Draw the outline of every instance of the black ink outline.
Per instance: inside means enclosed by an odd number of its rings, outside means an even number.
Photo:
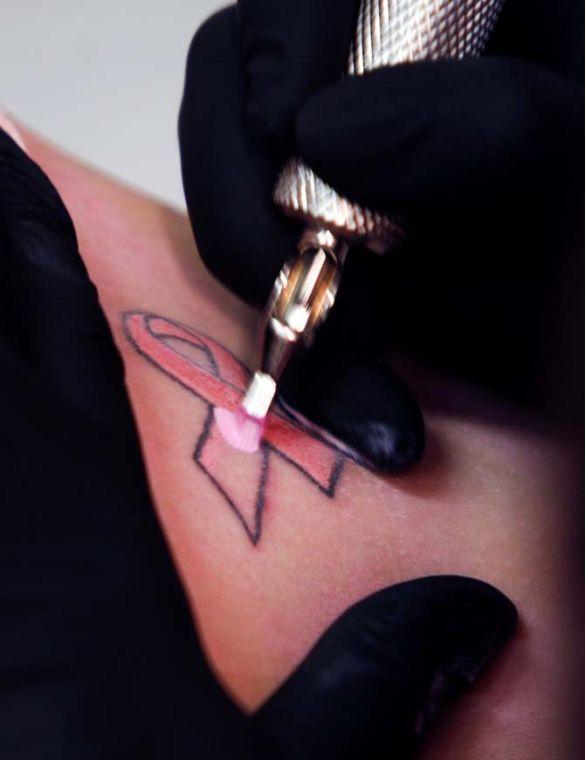
[[[201,460],[204,447],[210,435],[214,418],[213,405],[208,403],[208,410],[202,433],[197,442],[193,455],[193,459],[197,465],[205,474],[223,497],[240,522],[252,544],[256,545],[261,537],[262,527],[262,519],[265,503],[265,491],[268,478],[269,467],[267,446],[261,450],[262,460],[260,467],[260,478],[254,508],[254,524],[252,530],[241,511],[219,482],[204,465]]]
[[[336,453],[336,458],[332,467],[327,486],[324,486],[299,464],[273,445],[265,441],[261,441],[261,452],[262,460],[254,510],[254,522],[252,528],[243,514],[219,482],[202,463],[201,458],[206,443],[210,437],[214,418],[214,405],[183,382],[172,375],[139,347],[128,329],[128,321],[131,317],[138,316],[142,317],[146,328],[153,338],[157,340],[171,339],[191,345],[188,341],[171,334],[153,332],[149,323],[156,318],[202,338],[206,338],[220,345],[244,370],[250,374],[249,368],[227,348],[213,337],[174,320],[152,313],[133,310],[122,312],[122,326],[125,337],[137,353],[144,358],[154,367],[207,405],[208,409],[202,432],[198,438],[192,456],[193,460],[222,496],[239,521],[251,543],[255,546],[259,543],[262,534],[264,509],[266,504],[266,489],[270,472],[269,454],[273,453],[295,468],[317,487],[320,492],[330,498],[334,497],[336,488],[342,474],[346,458],[351,458],[348,453],[336,447],[334,443],[308,428],[299,421],[291,418],[277,401],[279,411],[283,417],[302,429],[304,433]],[[215,358],[208,346],[197,346],[198,350],[204,351],[216,378],[234,389],[233,384],[222,378]],[[186,360],[190,361],[189,357],[183,355]]]

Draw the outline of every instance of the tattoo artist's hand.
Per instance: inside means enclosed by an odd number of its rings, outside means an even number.
[[[486,57],[475,61],[419,63],[381,70],[362,77],[341,79],[358,4],[356,0],[240,0],[239,4],[213,17],[197,32],[190,50],[180,124],[182,167],[188,207],[200,252],[210,271],[244,299],[262,305],[283,260],[295,250],[298,227],[275,208],[270,197],[279,171],[287,156],[298,155],[344,195],[377,210],[401,213],[409,230],[404,246],[383,259],[361,250],[349,256],[336,309],[297,371],[289,373],[281,390],[289,403],[348,443],[374,465],[392,472],[419,459],[424,440],[422,420],[412,394],[379,356],[388,346],[410,352],[517,401],[537,401],[550,299],[574,225],[570,216],[584,164],[585,95],[569,78],[579,26],[571,16],[573,1],[507,0]]]
[[[497,590],[477,580],[453,577],[425,578],[389,587],[355,605],[333,624],[296,671],[252,719],[240,712],[219,686],[194,635],[189,609],[153,508],[123,377],[123,368],[93,286],[80,259],[73,224],[57,192],[39,168],[0,129],[0,334],[3,452],[0,463],[2,506],[0,513],[0,602],[3,618],[0,634],[0,743],[5,756],[21,760],[97,758],[185,759],[190,758],[304,758],[407,757],[427,732],[439,708],[468,686],[513,632],[516,615],[513,605]]]

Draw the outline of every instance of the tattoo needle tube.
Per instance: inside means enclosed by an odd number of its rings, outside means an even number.
[[[285,166],[276,184],[274,199],[286,214],[303,220],[308,224],[300,240],[297,255],[284,265],[276,281],[261,320],[259,332],[259,362],[243,400],[235,412],[216,407],[215,415],[218,426],[225,439],[236,448],[249,452],[257,451],[262,438],[265,420],[277,390],[278,381],[294,353],[312,343],[316,330],[326,317],[335,300],[343,264],[351,242],[355,241],[377,253],[384,254],[396,245],[404,235],[402,221],[360,206],[341,196],[299,159],[293,158]],[[422,60],[474,57],[482,53],[505,0],[362,0],[348,64],[348,75],[361,75],[377,68]]]

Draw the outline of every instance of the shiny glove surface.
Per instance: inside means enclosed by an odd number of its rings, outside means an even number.
[[[2,507],[0,511],[0,606],[3,614],[0,629],[0,743],[2,757],[34,760],[214,758],[337,758],[367,756],[407,757],[425,735],[438,709],[470,684],[513,632],[516,616],[512,603],[497,590],[477,580],[454,577],[423,578],[387,588],[352,607],[333,624],[292,676],[253,718],[245,716],[226,695],[212,673],[194,631],[188,604],[155,514],[124,383],[122,364],[79,253],[72,221],[53,186],[39,168],[0,129],[0,353],[2,357],[1,398],[4,446],[0,464]]]
[[[387,348],[395,348],[483,386],[515,402],[541,406],[542,368],[554,363],[546,353],[550,327],[556,316],[554,297],[576,230],[576,208],[584,165],[585,94],[575,80],[585,25],[578,3],[571,1],[507,0],[484,59],[407,64],[341,80],[357,11],[358,2],[242,0],[208,20],[195,36],[189,54],[179,129],[184,184],[190,217],[202,257],[213,274],[244,299],[262,306],[282,263],[295,249],[300,225],[283,217],[270,199],[279,170],[290,155],[299,155],[344,196],[380,211],[402,215],[408,232],[403,246],[382,259],[359,248],[349,257],[335,309],[311,350],[285,378],[281,390],[287,402],[349,444],[375,467],[391,472],[402,470],[420,459],[425,442],[422,418],[414,396],[381,356]]]

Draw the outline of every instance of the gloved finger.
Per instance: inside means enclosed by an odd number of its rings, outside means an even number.
[[[56,190],[47,177],[6,132],[0,130],[0,339],[17,353],[29,368],[72,406],[89,415],[102,426],[117,425],[120,419],[126,419],[127,402],[124,391],[122,366],[100,307],[95,289],[89,279],[78,250],[73,223]]]
[[[377,471],[395,474],[407,469],[422,459],[425,443],[424,422],[419,406],[408,387],[384,359],[371,355],[362,355],[349,350],[330,352],[321,347],[307,356],[282,382],[281,399],[293,417],[300,416],[331,434],[349,448],[353,458],[361,464]]]
[[[348,258],[335,307],[317,334],[314,344],[289,367],[280,384],[281,400],[292,415],[299,415],[327,431],[350,448],[355,458],[364,465],[380,471],[397,473],[418,462],[423,454],[425,442],[424,422],[418,403],[407,386],[381,355],[385,344],[392,335],[392,325],[388,326],[387,303],[389,297],[388,274],[389,259],[356,247]],[[401,318],[409,319],[406,311]]]
[[[301,0],[288,0],[276,3],[269,0],[242,0],[238,3],[243,60],[247,78],[247,121],[256,134],[280,146],[290,144],[291,126],[298,110],[311,93],[338,80],[345,71],[350,44],[354,32],[359,2],[355,0]],[[578,53],[579,5],[577,0],[561,0],[552,4],[549,0],[506,0],[489,47],[490,54],[510,55],[538,63],[560,73],[568,73],[575,65]],[[392,6],[389,12],[398,12]]]
[[[239,0],[238,6],[243,63],[246,74],[246,108],[247,122],[257,135],[273,144],[291,148],[293,122],[299,107],[311,93],[339,79],[345,69],[359,4],[358,0],[282,0],[276,4],[273,0]]]
[[[501,13],[486,50],[487,55],[511,56],[541,65],[553,72],[567,76],[573,75],[582,55],[583,6],[580,0],[558,0],[552,4],[549,0],[505,0]]]
[[[275,181],[287,155],[269,152],[251,139],[244,123],[244,83],[239,51],[236,10],[232,7],[211,17],[195,34],[188,57],[185,84],[179,122],[179,134],[183,180],[190,219],[201,256],[208,269],[231,290],[244,299],[257,305],[264,305],[283,261],[296,249],[297,225],[285,219],[274,206],[272,193]]]
[[[581,137],[585,123],[585,95],[579,87],[534,65],[511,59],[425,62],[376,71],[367,76],[349,78],[314,95],[302,109],[295,127],[300,154],[322,177],[342,193],[373,208],[403,214],[408,223],[430,209],[456,217],[470,210],[540,199],[543,193],[568,193],[582,174],[583,154]]]
[[[514,632],[517,617],[515,607],[500,591],[480,581],[462,577],[437,576],[418,579],[387,588],[354,605],[330,627],[290,678],[256,715],[255,720],[277,739],[284,758],[403,758],[409,757],[428,733],[440,711],[472,683]]]

